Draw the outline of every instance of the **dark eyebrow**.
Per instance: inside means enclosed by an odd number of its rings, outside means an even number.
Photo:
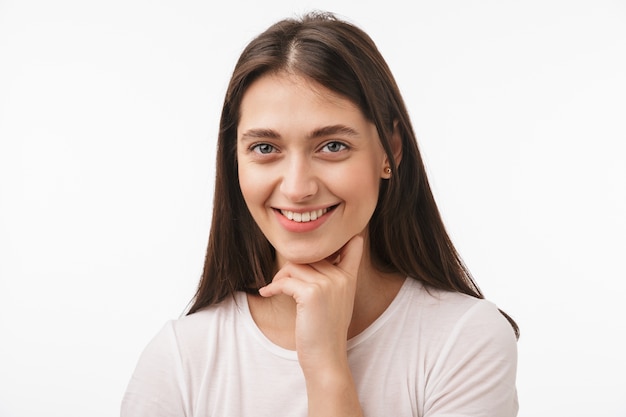
[[[322,127],[314,130],[308,137],[309,139],[322,137],[326,136],[341,135],[354,137],[359,136],[357,131],[349,127],[344,125],[338,124],[339,125],[334,125]]]
[[[252,129],[248,130],[241,135],[242,139],[278,139],[281,137],[279,133],[271,129],[266,129],[261,128],[257,129]]]
[[[326,126],[313,130],[307,137],[307,139],[311,139],[336,135],[341,135],[353,137],[359,136],[357,131],[347,126],[340,124],[334,125]],[[273,129],[258,128],[254,128],[244,132],[241,137],[242,140],[269,139],[280,139],[281,135]]]

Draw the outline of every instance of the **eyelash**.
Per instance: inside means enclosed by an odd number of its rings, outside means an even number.
[[[329,153],[338,153],[344,150],[346,150],[350,148],[345,144],[341,142],[337,141],[332,141],[327,143],[321,148],[322,150],[329,147],[331,145],[337,145],[341,148],[339,150],[333,151],[329,151]]]
[[[251,151],[262,155],[266,155],[271,153],[276,149],[273,145],[266,143],[259,143],[253,145],[249,148]],[[268,152],[262,152],[260,149],[263,147],[270,147],[272,151]]]
[[[320,149],[321,152],[333,154],[349,149],[349,146],[342,142],[338,141],[330,141],[323,145]],[[268,155],[272,153],[276,152],[276,147],[268,143],[258,143],[250,146],[249,150],[260,155]],[[323,150],[329,148],[329,146],[338,146],[340,149],[334,151],[330,150],[325,151]],[[270,152],[265,152],[261,149],[264,149]]]

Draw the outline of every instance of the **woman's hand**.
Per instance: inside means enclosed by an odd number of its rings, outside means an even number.
[[[315,263],[302,265],[287,262],[275,276],[272,283],[260,289],[260,293],[264,298],[284,293],[296,301],[296,322],[295,337],[299,363],[303,370],[306,381],[309,400],[309,415],[324,415],[328,417],[335,415],[362,415],[347,359],[347,334],[352,317],[358,272],[363,250],[363,237],[357,234],[336,255]]]

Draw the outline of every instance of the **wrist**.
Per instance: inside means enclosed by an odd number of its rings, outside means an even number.
[[[309,417],[316,417],[320,416],[329,417],[334,416],[349,417],[361,417],[362,413],[355,384],[349,367],[347,366],[333,369],[323,368],[318,369],[305,375],[308,401],[309,405]]]

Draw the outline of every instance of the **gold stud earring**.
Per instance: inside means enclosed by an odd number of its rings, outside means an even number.
[[[390,167],[385,167],[384,172],[386,173],[384,174],[391,175],[392,171]]]

